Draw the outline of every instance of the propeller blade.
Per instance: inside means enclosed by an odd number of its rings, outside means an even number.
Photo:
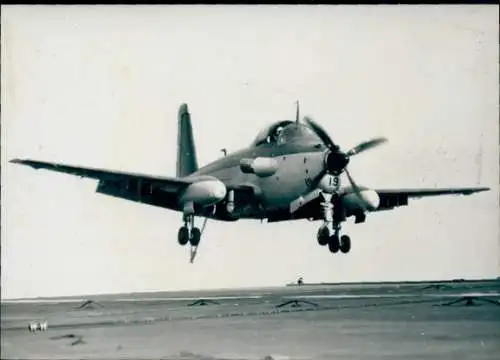
[[[345,153],[341,151],[339,146],[335,144],[323,127],[307,116],[302,119],[308,125],[330,150],[330,151],[327,155],[325,168],[316,178],[311,184],[316,186],[326,173],[332,173],[337,176],[343,171],[345,172],[352,187],[356,195],[360,201],[360,205],[365,213],[369,205],[363,197],[360,189],[355,182],[348,170],[347,165],[351,156],[355,155],[378,146],[389,141],[384,137],[380,137],[367,141],[361,143]]]
[[[382,137],[378,138],[376,138],[362,143],[356,146],[350,150],[346,153],[348,156],[352,156],[358,154],[362,152],[376,147],[388,141],[386,138]]]
[[[333,141],[328,134],[320,125],[315,122],[309,117],[305,116],[303,119],[312,129],[328,148],[338,150],[339,148],[338,147]]]
[[[352,177],[351,176],[347,168],[345,168],[344,171],[346,174],[351,185],[352,186],[355,193],[359,200],[360,200],[361,206],[364,212],[368,211],[366,206],[365,201],[362,196],[359,188]]]

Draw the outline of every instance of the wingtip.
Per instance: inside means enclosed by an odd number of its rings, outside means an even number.
[[[12,159],[9,161],[10,163],[24,165],[36,168],[36,166],[38,162],[34,160],[27,159],[23,159],[15,158],[16,159]]]
[[[11,163],[18,164],[23,164],[25,161],[26,160],[15,158],[13,160],[12,158],[9,162]]]
[[[470,188],[470,190],[465,192],[464,194],[467,195],[473,195],[471,194],[482,192],[488,191],[492,190],[488,187],[478,187],[474,188]]]
[[[485,191],[487,191],[492,190],[488,187],[480,187],[475,189],[480,192]]]

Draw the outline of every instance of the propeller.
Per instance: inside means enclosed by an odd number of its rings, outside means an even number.
[[[376,138],[371,140],[362,143],[349,150],[347,153],[348,156],[352,156],[358,154],[362,152],[376,147],[388,141],[387,140],[386,138]]]
[[[317,123],[313,121],[310,117],[306,116],[303,119],[313,130],[316,134],[330,150],[334,149],[338,151],[340,149],[339,148],[333,141],[329,136],[325,130]]]
[[[361,194],[361,192],[359,188],[350,174],[350,173],[347,168],[345,168],[345,172],[352,187],[356,195],[360,201],[361,207],[364,213],[365,212],[367,211],[367,208],[364,200]]]
[[[360,188],[357,185],[347,168],[351,157],[353,156],[374,148],[388,141],[386,138],[382,137],[375,138],[361,143],[346,152],[342,152],[339,146],[335,144],[326,131],[317,123],[309,117],[304,117],[304,120],[322,141],[329,150],[326,159],[326,164],[325,168],[319,177],[320,179],[327,173],[333,174],[334,176],[338,176],[344,171],[354,191],[361,203],[364,211],[366,211],[365,201],[362,196]]]

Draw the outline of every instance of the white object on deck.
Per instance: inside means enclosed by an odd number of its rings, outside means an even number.
[[[42,322],[31,322],[29,325],[29,331],[35,333],[33,332],[40,331],[46,331],[48,327],[48,325],[46,321]]]

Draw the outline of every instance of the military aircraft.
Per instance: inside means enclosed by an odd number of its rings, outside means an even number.
[[[224,156],[200,168],[198,166],[190,114],[186,104],[181,104],[178,113],[177,156],[176,177],[155,176],[85,167],[27,159],[12,159],[12,163],[24,164],[36,169],[45,169],[98,180],[97,193],[182,212],[183,225],[179,229],[177,238],[180,245],[190,244],[191,262],[194,260],[207,219],[234,221],[242,219],[258,219],[273,222],[305,219],[323,222],[317,233],[317,240],[320,246],[328,246],[331,253],[349,253],[352,241],[348,235],[341,235],[341,224],[352,216],[355,223],[364,223],[368,213],[390,210],[408,204],[409,199],[451,194],[466,195],[489,190],[485,187],[427,189],[373,189],[357,185],[347,167],[352,157],[387,142],[386,138],[380,137],[362,143],[346,151],[342,151],[321,126],[309,117],[300,118],[298,101],[295,120],[276,121],[260,131],[252,143],[247,147],[231,153],[223,149]],[[195,216],[205,218],[201,229],[195,226]],[[346,173],[349,184],[341,187],[341,173]]]

